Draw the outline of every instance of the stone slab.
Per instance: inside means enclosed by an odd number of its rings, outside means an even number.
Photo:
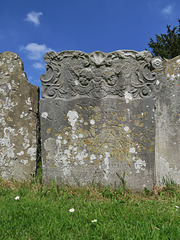
[[[121,183],[121,177],[124,177],[128,187],[135,190],[142,190],[146,187],[152,189],[154,182],[155,150],[155,115],[154,111],[155,103],[156,74],[152,70],[152,57],[149,52],[121,51],[110,53],[95,52],[90,54],[76,51],[66,51],[60,53],[50,52],[45,55],[45,60],[47,64],[47,69],[46,74],[41,76],[42,85],[41,116],[42,156],[43,178],[44,183],[49,184],[53,180],[59,184],[81,185],[81,186],[100,183],[105,186],[119,186]]]
[[[137,190],[146,187],[150,189],[153,185],[154,173],[154,144],[155,128],[154,113],[151,108],[154,104],[153,100],[146,99],[145,101],[135,100],[128,104],[124,101],[119,99],[109,98],[101,100],[96,100],[84,98],[71,101],[63,100],[57,100],[41,99],[42,136],[43,142],[42,150],[43,166],[43,179],[44,183],[49,183],[54,179],[58,184],[83,185],[88,185],[92,183],[100,183],[105,186],[119,186],[121,182],[120,178],[125,174],[125,179],[129,187]]]
[[[38,112],[39,90],[37,86],[34,86],[29,83],[25,74],[22,61],[17,54],[10,52],[4,52],[0,54],[0,175],[4,178],[8,179],[12,178],[17,179],[25,179],[32,174],[35,174],[36,168],[37,140]]]
[[[164,64],[162,68],[158,72],[158,79],[160,80],[159,89],[157,94],[156,111],[156,184],[164,184],[164,180],[170,182],[171,180],[180,185],[180,56],[175,58],[170,60],[164,60]]]

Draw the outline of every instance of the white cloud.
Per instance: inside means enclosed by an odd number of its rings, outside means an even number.
[[[39,17],[44,14],[41,12],[37,12],[31,11],[33,12],[28,13],[26,17],[25,21],[31,22],[35,24],[37,26],[40,24]]]
[[[171,5],[166,6],[164,9],[163,8],[161,12],[164,16],[168,16],[172,14],[173,12],[173,6]]]
[[[44,44],[30,43],[28,44],[24,47],[25,46],[21,47],[21,50],[25,50],[23,51],[27,52],[27,57],[31,60],[41,60],[46,52],[53,51],[53,49],[46,47],[46,45]]]
[[[45,64],[38,62],[37,62],[33,64],[33,67],[36,69],[45,69]]]
[[[45,63],[43,62],[43,58],[45,54],[46,53],[50,51],[54,51],[53,49],[49,48],[44,44],[30,43],[25,46],[23,46],[19,49],[27,54],[27,58],[31,60],[35,60],[37,62],[34,62],[32,66],[36,69],[44,69],[45,67]]]

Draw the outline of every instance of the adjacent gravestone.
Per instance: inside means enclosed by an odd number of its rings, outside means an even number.
[[[23,63],[17,54],[10,52],[5,52],[0,54],[0,175],[4,178],[8,179],[12,178],[17,179],[24,179],[30,176],[30,174],[35,174],[36,167],[37,141],[38,110],[39,92],[38,87],[30,84],[27,80],[26,75],[23,69]]]
[[[94,183],[100,183],[105,186],[118,186],[125,180],[130,188],[137,190],[141,190],[145,187],[151,189],[154,183],[155,149],[155,117],[154,108],[155,104],[154,95],[157,81],[156,77],[156,73],[152,71],[156,61],[152,59],[152,55],[146,51],[141,52],[129,51],[117,51],[110,53],[105,53],[97,51],[89,54],[78,51],[65,51],[60,53],[50,52],[45,55],[45,60],[47,64],[47,69],[46,74],[41,76],[42,86],[41,113],[43,182],[48,184],[53,180],[59,184],[81,185],[82,186]]]
[[[169,182],[173,180],[175,183],[180,184],[180,121],[180,56],[170,60],[164,60],[163,66],[160,62],[159,66],[158,77],[160,81],[160,85],[157,96],[157,113],[156,120],[157,124],[156,131],[156,174],[157,184],[164,184],[166,181]]]

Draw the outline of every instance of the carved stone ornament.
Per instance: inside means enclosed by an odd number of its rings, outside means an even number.
[[[160,58],[162,57],[154,57],[151,62],[152,62],[152,66],[156,69],[159,70],[163,70],[164,66],[164,63],[162,59]]]
[[[43,98],[62,98],[67,99],[85,97],[97,98],[98,99],[108,96],[116,96],[123,98],[127,92],[131,93],[133,98],[140,98],[151,97],[154,95],[154,91],[157,79],[156,78],[156,73],[152,70],[157,67],[157,71],[164,65],[160,58],[153,60],[151,53],[147,51],[138,52],[129,50],[119,51],[121,50],[110,53],[105,53],[98,51],[89,54],[79,51],[66,51],[58,53],[54,52],[50,52],[46,53],[44,58],[46,63],[47,63],[45,75],[41,75],[42,89],[41,93]]]

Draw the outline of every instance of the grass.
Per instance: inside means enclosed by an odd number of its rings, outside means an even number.
[[[104,188],[100,186],[95,187],[93,186],[83,188],[66,186],[58,187],[52,181],[52,185],[48,187],[44,186],[38,181],[26,181],[22,182],[12,181],[7,181],[0,179],[0,239],[6,240],[37,239],[66,239],[98,240],[101,239],[111,240],[125,239],[129,240],[133,239],[159,239],[172,239],[176,240],[180,239],[180,207],[180,186],[172,185],[163,188],[158,186],[151,192],[146,189],[143,193],[135,194],[123,188],[113,190],[109,188]],[[74,212],[68,211],[74,207]],[[19,200],[14,199],[19,195]],[[98,222],[91,222],[95,219]]]

